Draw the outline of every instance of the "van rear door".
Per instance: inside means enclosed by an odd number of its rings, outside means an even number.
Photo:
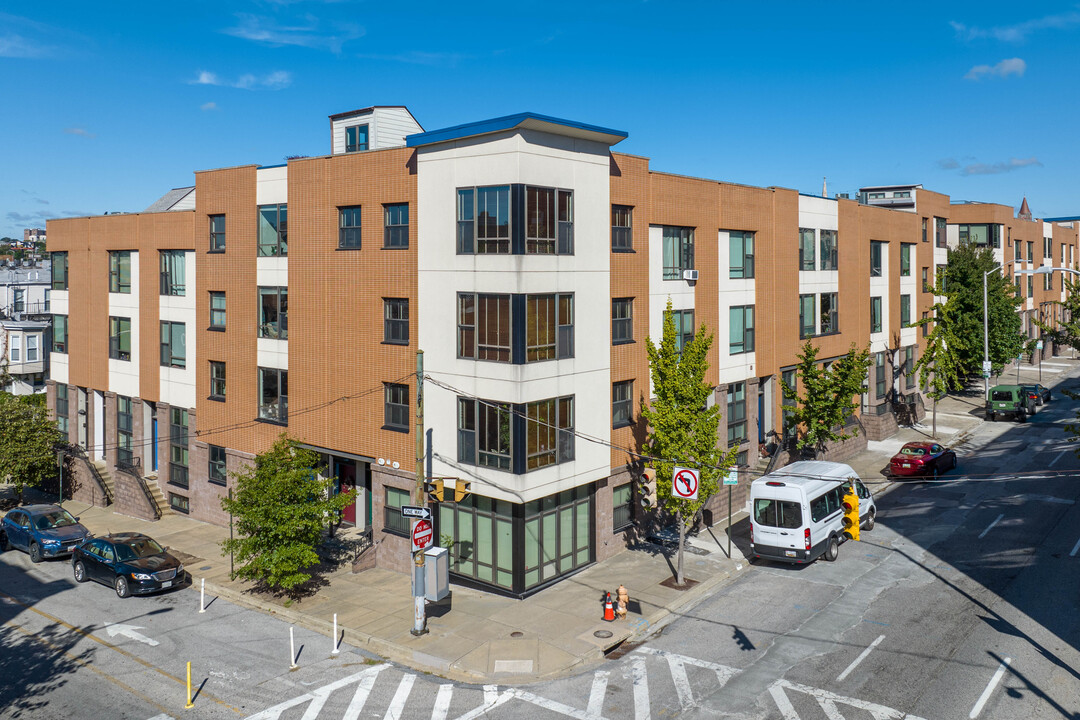
[[[803,537],[801,536],[802,520],[801,506],[798,501],[759,497],[754,499],[754,539],[756,552],[764,556],[791,560],[802,559],[805,554]]]

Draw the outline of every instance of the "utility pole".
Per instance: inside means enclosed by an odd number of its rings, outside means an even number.
[[[416,445],[416,464],[415,468],[416,482],[413,495],[414,505],[425,506],[425,458],[423,392],[423,350],[417,350],[416,359],[416,419],[415,423]],[[411,633],[416,637],[428,632],[426,627],[425,586],[425,552],[422,548],[413,554],[414,565],[412,586],[414,598],[414,623]]]

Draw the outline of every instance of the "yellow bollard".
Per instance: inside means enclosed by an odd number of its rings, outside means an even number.
[[[189,660],[187,663],[187,702],[184,709],[189,709],[193,707],[192,697],[191,680],[191,663]]]

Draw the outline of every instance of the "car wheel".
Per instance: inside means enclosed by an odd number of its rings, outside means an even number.
[[[78,560],[74,565],[73,572],[74,570],[74,578],[78,583],[82,583],[87,580],[84,563]]]
[[[938,478],[939,474],[938,465],[935,463],[928,474],[927,479],[935,482]]]
[[[1052,394],[1048,392],[1046,397],[1045,402],[1050,402],[1052,399]]]
[[[1018,413],[1018,422],[1021,423],[1026,423],[1027,421],[1027,416],[1026,412],[1022,412]]]
[[[114,586],[117,596],[121,598],[126,598],[130,596],[130,588],[126,577],[122,575],[116,577],[114,584]]]
[[[872,509],[868,514],[867,518],[863,524],[863,528],[867,531],[873,530],[876,521],[875,518],[876,513]]]
[[[826,561],[833,562],[838,558],[838,542],[835,536],[829,537],[829,540],[824,555]]]
[[[43,558],[41,552],[40,546],[36,542],[29,545],[29,553],[31,562],[36,563],[40,563]]]
[[[992,413],[991,412],[988,416],[988,417],[991,422],[995,422],[997,421],[996,414]]]

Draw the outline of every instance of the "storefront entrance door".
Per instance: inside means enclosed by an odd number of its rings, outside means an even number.
[[[338,475],[341,493],[349,493],[355,498],[353,502],[344,508],[342,519],[344,525],[355,526],[356,522],[356,504],[355,500],[356,492],[356,472],[355,463],[351,462],[345,463],[338,463]]]

